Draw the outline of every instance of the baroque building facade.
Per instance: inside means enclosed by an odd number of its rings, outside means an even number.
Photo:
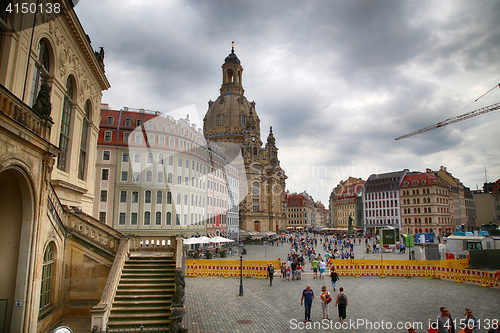
[[[217,144],[223,153],[229,156],[240,175],[239,186],[239,227],[244,230],[267,231],[278,232],[286,227],[285,171],[280,167],[276,142],[271,127],[265,146],[261,139],[260,120],[255,109],[255,102],[249,102],[245,96],[242,81],[243,68],[233,49],[225,59],[222,69],[223,78],[219,97],[214,101],[209,101],[208,110],[203,120],[204,124],[203,129],[206,139]]]
[[[191,122],[189,117],[177,119],[159,112],[125,107],[121,110],[112,110],[104,103],[101,109],[101,122],[99,139],[97,150],[95,194],[94,214],[101,222],[109,225],[120,232],[141,235],[171,235],[182,234],[187,237],[196,235],[221,236],[228,236],[228,225],[231,226],[231,235],[237,234],[237,212],[230,211],[228,197],[234,197],[234,186],[238,186],[236,169],[229,163],[226,155],[222,154],[218,146],[206,142],[201,129]]]
[[[3,5],[0,12],[0,160],[0,232],[2,267],[0,274],[0,326],[6,332],[44,332],[66,316],[86,313],[100,298],[113,259],[108,250],[117,243],[108,241],[106,246],[84,234],[83,224],[89,228],[92,221],[90,215],[94,192],[94,166],[102,91],[111,87],[104,73],[103,52],[95,52],[69,1],[57,2],[60,15],[50,14],[37,15],[8,12]],[[110,228],[100,228],[98,236],[115,234]],[[49,4],[43,0],[41,6]]]

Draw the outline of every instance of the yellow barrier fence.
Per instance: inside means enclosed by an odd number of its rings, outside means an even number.
[[[420,277],[427,277],[449,279],[458,282],[466,282],[477,283],[487,287],[500,286],[493,273],[468,269],[469,265],[467,259],[432,261],[402,260],[382,260],[350,259],[338,260],[329,260],[328,266],[335,269],[339,275],[360,277],[361,276],[378,276],[382,277],[389,276]],[[236,277],[240,276],[240,260],[235,260],[186,259],[186,276],[194,277],[199,276],[213,276]],[[243,260],[243,268],[242,272],[244,277],[267,277],[267,267],[271,262],[275,269],[275,273],[279,272],[280,268],[280,260]]]
[[[469,264],[467,259],[431,261],[403,260],[384,260],[350,259],[339,260],[335,259],[328,262],[329,269],[334,268],[339,275],[353,276],[357,277],[364,276],[378,276],[382,277],[389,276],[422,277],[442,278],[454,280],[457,282],[467,282],[478,283],[485,287],[500,286],[492,272],[487,272],[468,269]]]
[[[227,277],[236,276],[240,276],[240,260],[222,260],[192,259],[187,259],[185,262],[185,275],[191,277],[204,276],[222,276]],[[280,260],[243,260],[242,274],[246,277],[267,277],[267,266],[272,263],[276,273],[280,268]]]

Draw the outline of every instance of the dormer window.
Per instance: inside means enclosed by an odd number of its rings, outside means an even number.
[[[107,119],[107,124],[109,125],[113,125],[114,121],[114,117],[112,116],[108,116]]]

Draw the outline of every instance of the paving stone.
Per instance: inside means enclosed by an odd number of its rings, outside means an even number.
[[[320,294],[321,286],[326,285],[329,291],[334,292],[328,275],[323,279],[313,279],[310,263],[307,263],[301,280],[281,281],[278,268],[272,286],[269,285],[269,280],[261,278],[243,278],[244,296],[239,296],[240,278],[208,277],[186,278],[186,313],[185,324],[191,332],[370,332],[408,332],[402,327],[397,329],[396,324],[414,323],[424,325],[417,332],[427,332],[429,320],[435,320],[439,313],[439,307],[446,306],[457,321],[463,318],[465,307],[471,308],[476,318],[481,319],[481,327],[478,332],[486,332],[487,320],[500,319],[500,288],[486,288],[472,283],[457,283],[451,280],[411,277],[365,277],[341,276],[336,288],[344,287],[349,303],[347,314],[347,322],[351,321],[351,327],[339,328],[337,309],[331,302],[329,311],[331,322],[322,321]],[[283,262],[291,247],[285,244],[283,247],[255,245],[246,246],[248,254],[244,256],[244,260],[264,259],[273,260],[280,257]],[[309,283],[315,293],[311,315],[311,329],[299,329],[298,325],[303,325],[304,307],[300,305],[301,292]],[[380,259],[380,255],[361,254],[365,244],[355,247],[355,251],[360,253],[356,258]],[[407,254],[383,253],[383,259],[407,259]],[[234,255],[226,259],[240,259]],[[384,329],[378,328],[377,325],[383,325]],[[319,251],[324,259],[324,251]]]

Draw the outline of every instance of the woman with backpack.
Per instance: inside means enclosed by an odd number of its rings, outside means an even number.
[[[339,319],[342,323],[343,323],[346,317],[346,309],[348,302],[347,297],[344,293],[343,291],[343,287],[339,287],[339,293],[337,296],[336,300],[335,307],[338,307]]]

